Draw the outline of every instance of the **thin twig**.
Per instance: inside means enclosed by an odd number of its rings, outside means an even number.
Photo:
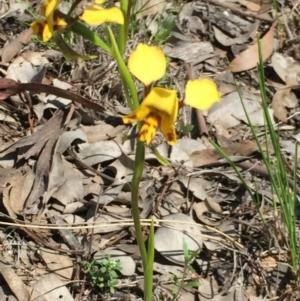
[[[92,167],[84,163],[69,147],[68,152],[68,154],[80,165],[84,168],[89,170],[101,177],[102,177],[112,182],[114,182],[115,179],[103,173],[98,171]]]

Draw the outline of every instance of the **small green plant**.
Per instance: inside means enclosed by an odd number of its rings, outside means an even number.
[[[176,19],[171,13],[165,18],[159,17],[161,18],[156,19],[157,25],[157,30],[155,34],[150,37],[151,44],[154,45],[159,45],[168,38],[176,23]]]
[[[130,19],[129,30],[131,38],[133,38],[136,32],[141,32],[141,27],[142,25],[142,30],[146,38],[151,45],[159,45],[167,39],[170,35],[173,29],[176,24],[177,18],[176,16],[182,4],[177,3],[173,3],[172,8],[166,10],[166,15],[162,12],[155,15],[150,22],[139,22],[140,16],[138,15],[145,13],[147,16],[151,10],[155,9],[156,5],[160,6],[163,2],[157,3],[153,5],[149,5],[149,0],[141,7],[138,1],[133,1],[132,14],[130,15]],[[151,27],[156,28],[155,33],[151,33]]]
[[[273,202],[274,218],[276,230],[280,233],[281,231],[280,227],[283,226],[283,232],[286,236],[286,241],[288,245],[291,265],[295,276],[299,271],[299,262],[300,248],[297,239],[296,218],[295,211],[297,200],[296,190],[297,182],[297,143],[295,149],[294,172],[291,186],[289,182],[289,175],[286,167],[285,162],[280,145],[280,139],[279,134],[272,122],[268,109],[267,95],[266,90],[264,68],[264,61],[262,55],[262,51],[261,40],[257,39],[259,54],[259,63],[257,68],[265,122],[264,133],[267,149],[264,150],[260,141],[256,130],[252,123],[246,110],[240,90],[237,88],[244,111],[252,134],[258,146],[260,152],[262,156],[262,160],[268,172],[270,185],[273,197]],[[230,159],[227,155],[217,144],[212,141],[214,146],[224,157],[236,172],[242,182],[249,193],[253,201],[256,205],[264,226],[268,227],[261,210],[257,194],[247,184],[242,174],[234,163]],[[271,145],[273,150],[267,146]]]
[[[200,286],[200,282],[197,280],[186,280],[185,277],[188,271],[188,270],[193,273],[195,271],[194,270],[191,264],[195,259],[199,252],[199,249],[198,249],[194,251],[189,250],[187,245],[185,241],[183,243],[184,263],[183,275],[182,278],[178,278],[175,274],[171,274],[171,278],[175,283],[176,284],[174,287],[172,292],[173,296],[172,301],[174,301],[178,299],[181,290],[185,287],[193,287],[197,288]]]
[[[187,135],[193,130],[194,126],[195,125],[189,124],[185,124],[184,121],[181,120],[179,124],[180,131],[181,131],[183,135]]]
[[[96,285],[103,290],[108,289],[112,295],[115,291],[115,287],[118,283],[117,277],[118,277],[117,271],[118,272],[123,269],[119,260],[114,260],[108,255],[104,255],[103,259],[99,263],[94,259],[90,261],[82,261],[81,263],[84,269],[83,272],[89,276],[93,284]]]

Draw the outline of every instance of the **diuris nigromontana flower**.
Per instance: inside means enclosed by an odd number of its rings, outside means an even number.
[[[176,134],[174,124],[177,118],[178,112],[178,101],[176,91],[168,89],[157,87],[153,87],[137,110],[129,114],[122,119],[125,124],[132,123],[138,121],[143,121],[139,134],[139,140],[149,144],[154,137],[157,129],[159,128],[165,137],[167,141],[170,145],[174,145],[176,142]]]
[[[159,128],[170,145],[174,145],[177,139],[174,124],[178,116],[178,109],[179,105],[177,97],[176,91],[159,87],[153,87],[143,101],[138,109],[131,113],[123,117],[123,122],[126,124],[138,121],[142,121],[142,125],[139,134],[139,140],[149,144],[154,137],[157,129]],[[162,50],[155,46],[150,46],[143,44],[138,44],[137,48],[132,53],[128,61],[128,65],[129,71],[147,87],[164,76],[167,66],[167,60]],[[221,97],[216,85],[211,79],[203,78],[204,79],[189,80],[186,85],[184,104],[198,109],[205,110],[209,109],[214,103],[220,101]]]
[[[44,18],[30,23],[34,33],[40,37],[45,42],[49,41],[53,35],[55,30],[59,28],[64,28],[68,25],[67,21],[63,18],[63,14],[58,11],[58,7],[62,0],[47,0],[42,4],[40,13]],[[95,0],[93,5],[87,6],[79,17],[83,21],[92,26],[100,25],[106,22],[111,22],[119,24],[124,24],[124,17],[122,12],[119,8],[115,7],[109,8],[104,8],[100,5],[106,1],[100,0]]]
[[[46,42],[50,40],[53,35],[54,31],[57,27],[63,27],[67,26],[67,24],[65,20],[57,15],[56,14],[57,9],[61,1],[59,0],[47,0],[42,4],[40,14],[46,19],[40,19],[31,23],[31,26],[34,33],[40,37],[41,37],[44,42]]]

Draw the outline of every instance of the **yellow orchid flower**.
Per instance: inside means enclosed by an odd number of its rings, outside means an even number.
[[[206,78],[202,78],[204,79],[188,80],[185,90],[185,95],[184,104],[202,110],[207,110],[215,104],[213,103],[219,102],[221,98],[221,94],[217,91],[217,86],[213,80]]]
[[[169,145],[174,145],[177,141],[174,123],[177,118],[178,112],[178,101],[176,93],[177,91],[158,87],[156,87],[151,89],[151,90],[137,110],[123,117],[123,121],[125,124],[132,123],[138,121],[143,121],[143,123],[139,133],[139,140],[146,143],[147,145],[151,142],[155,135],[157,129],[159,128],[165,137]]]
[[[149,144],[154,137],[158,127],[164,135],[168,143],[173,146],[176,142],[176,134],[174,124],[178,115],[178,100],[176,95],[176,91],[157,87],[153,87],[138,109],[127,116],[123,117],[124,124],[132,123],[136,121],[141,121],[143,122],[139,135],[139,140]],[[155,46],[150,46],[140,43],[137,47],[131,54],[128,61],[128,70],[143,83],[147,88],[154,82],[162,78],[166,72],[167,62],[166,58],[162,50]],[[204,79],[189,80],[186,86],[184,104],[198,109],[205,110],[209,109],[214,103],[220,101],[221,97],[216,85],[211,79],[204,78]]]
[[[93,5],[91,6],[86,7],[83,12],[79,17],[79,19],[80,19],[88,24],[93,26],[97,26],[107,22],[110,22],[120,24],[124,24],[124,16],[120,8],[116,7],[107,8],[107,9],[102,7],[101,4],[105,3],[105,0],[95,0]]]
[[[31,23],[31,27],[34,33],[39,36],[42,37],[43,41],[46,42],[50,40],[53,35],[54,29],[57,27],[64,27],[68,24],[66,22],[63,18],[56,16],[55,17],[55,13],[59,4],[60,4],[61,0],[47,0],[42,4],[40,13],[46,19],[41,19],[33,22]]]
[[[137,78],[146,86],[148,86],[153,82],[162,78],[166,72],[167,62],[166,58],[162,50],[155,46],[149,46],[145,44],[140,43],[134,51],[132,52],[128,61],[128,67],[130,72]]]

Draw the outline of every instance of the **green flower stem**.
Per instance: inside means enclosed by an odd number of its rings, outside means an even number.
[[[140,250],[144,271],[146,271],[147,265],[147,253],[143,237],[140,220],[140,215],[138,203],[138,194],[139,196],[138,190],[141,177],[143,172],[145,151],[143,142],[137,141],[136,153],[135,158],[135,162],[132,181],[132,190],[131,194],[132,202],[132,211],[133,217],[136,236],[137,242]]]
[[[148,242],[147,267],[146,265],[146,267],[144,275],[145,298],[145,300],[150,301],[152,300],[153,290],[152,291],[153,283],[153,275],[154,255],[154,223],[153,219],[152,219],[149,231]]]
[[[120,25],[119,32],[118,42],[119,50],[122,56],[124,53],[127,41],[128,31],[129,22],[130,18],[131,4],[131,0],[121,0],[121,4],[120,8],[123,13],[124,17],[124,24],[122,25]]]
[[[152,294],[154,251],[154,226],[150,227],[149,244],[149,253],[147,253],[146,247],[144,242],[140,219],[140,215],[138,203],[139,194],[138,192],[140,180],[141,179],[144,167],[145,155],[145,147],[143,142],[137,141],[134,170],[133,171],[131,199],[132,203],[132,212],[136,237],[141,256],[144,272],[144,287],[145,301],[152,301]],[[110,36],[113,51],[113,55],[117,62],[121,76],[128,104],[132,111],[136,110],[139,106],[139,102],[135,85],[127,67],[122,57],[114,36],[110,27],[107,28]],[[138,126],[140,129],[140,122]]]
[[[113,55],[117,62],[120,72],[124,87],[127,99],[128,106],[129,106],[132,111],[136,110],[139,106],[139,104],[137,92],[133,80],[125,63],[119,50],[114,36],[110,27],[108,27],[108,29],[111,40],[113,52]]]

